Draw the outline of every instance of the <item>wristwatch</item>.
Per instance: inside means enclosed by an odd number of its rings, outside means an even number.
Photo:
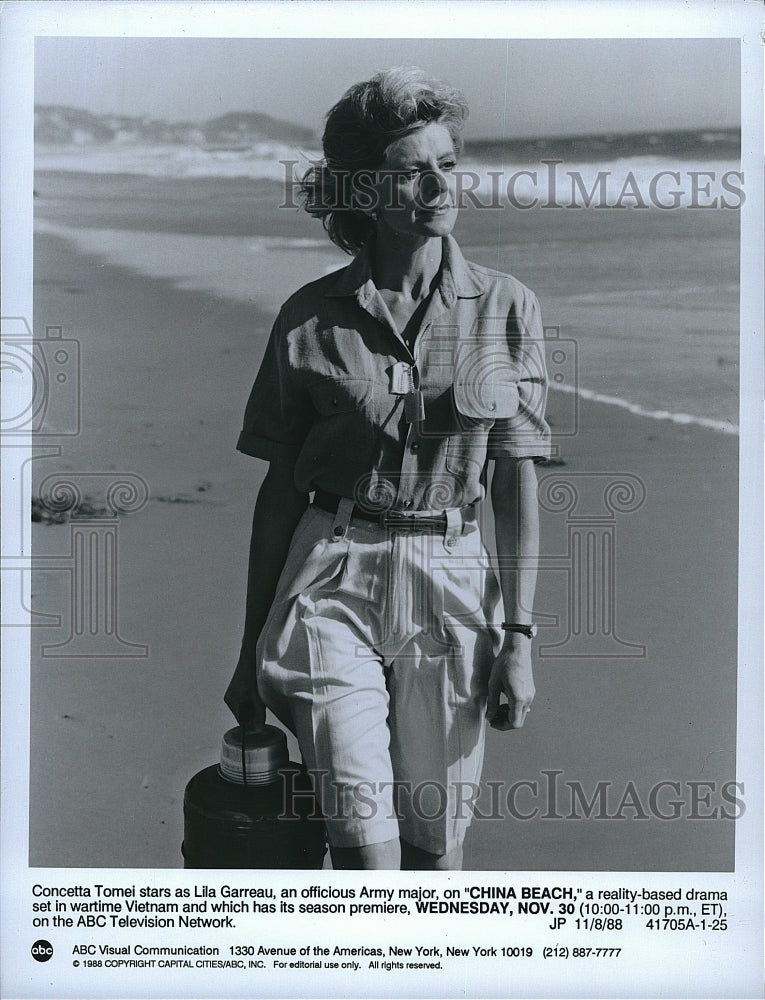
[[[502,623],[501,628],[505,631],[520,633],[531,639],[536,638],[538,629],[536,624],[524,624]]]

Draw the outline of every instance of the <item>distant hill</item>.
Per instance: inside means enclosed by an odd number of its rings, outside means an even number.
[[[261,112],[234,112],[208,121],[201,126],[207,143],[223,143],[248,140],[255,138],[261,141],[266,139],[289,143],[316,143],[316,135],[311,129],[278,119]]]
[[[294,148],[320,148],[320,140],[311,129],[256,111],[238,111],[200,122],[176,122],[142,116],[96,115],[79,108],[62,105],[38,105],[35,109],[35,141],[52,152],[67,149],[80,152],[87,146],[94,151],[115,151],[129,147],[163,146],[174,145],[208,152],[229,151],[245,152],[260,144],[280,144]],[[740,152],[740,130],[722,128],[640,133],[489,139],[472,139],[465,144],[468,154],[484,161],[506,161],[508,157],[519,162],[536,162],[546,158],[597,162],[619,158],[650,155],[689,158],[729,157],[738,159]]]
[[[35,141],[48,146],[105,146],[129,144],[179,144],[197,146],[203,148],[242,149],[256,143],[271,142],[294,144],[316,144],[316,136],[312,130],[271,116],[262,112],[232,112],[216,118],[200,122],[174,122],[142,116],[125,116],[110,114],[96,115],[79,108],[63,105],[36,105],[35,110]]]

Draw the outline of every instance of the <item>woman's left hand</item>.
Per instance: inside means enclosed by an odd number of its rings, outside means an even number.
[[[495,660],[490,673],[486,716],[492,728],[504,731],[521,728],[529,711],[535,695],[535,688],[531,663],[531,642],[523,636],[523,644],[516,644],[510,647],[504,646]],[[500,697],[504,694],[507,698],[507,704],[500,705]]]

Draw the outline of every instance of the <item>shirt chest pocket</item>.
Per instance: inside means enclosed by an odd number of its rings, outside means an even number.
[[[446,465],[450,472],[464,479],[480,474],[486,459],[486,445],[489,431],[496,420],[512,419],[518,411],[520,402],[517,384],[511,374],[499,370],[487,373],[485,378],[456,379],[452,388],[454,412],[457,428],[448,438],[446,450]]]
[[[511,373],[499,369],[495,372],[488,372],[484,377],[468,379],[456,379],[453,385],[454,408],[460,428],[468,429],[475,424],[482,425],[491,424],[496,420],[513,418],[518,411],[520,402],[517,384]]]
[[[336,415],[349,414],[355,411],[363,411],[367,406],[372,395],[373,383],[371,379],[348,376],[349,377],[325,378],[309,387],[309,393],[314,406],[319,415],[323,417],[331,417]]]

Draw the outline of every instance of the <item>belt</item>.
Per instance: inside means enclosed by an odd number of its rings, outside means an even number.
[[[386,527],[393,527],[397,529],[439,533],[445,530],[447,523],[447,511],[415,511],[409,512],[388,508],[375,512],[354,504],[351,516]],[[314,495],[313,504],[320,509],[331,514],[336,514],[342,498],[338,495],[317,489]],[[475,505],[468,505],[457,509],[463,524],[477,520]]]

